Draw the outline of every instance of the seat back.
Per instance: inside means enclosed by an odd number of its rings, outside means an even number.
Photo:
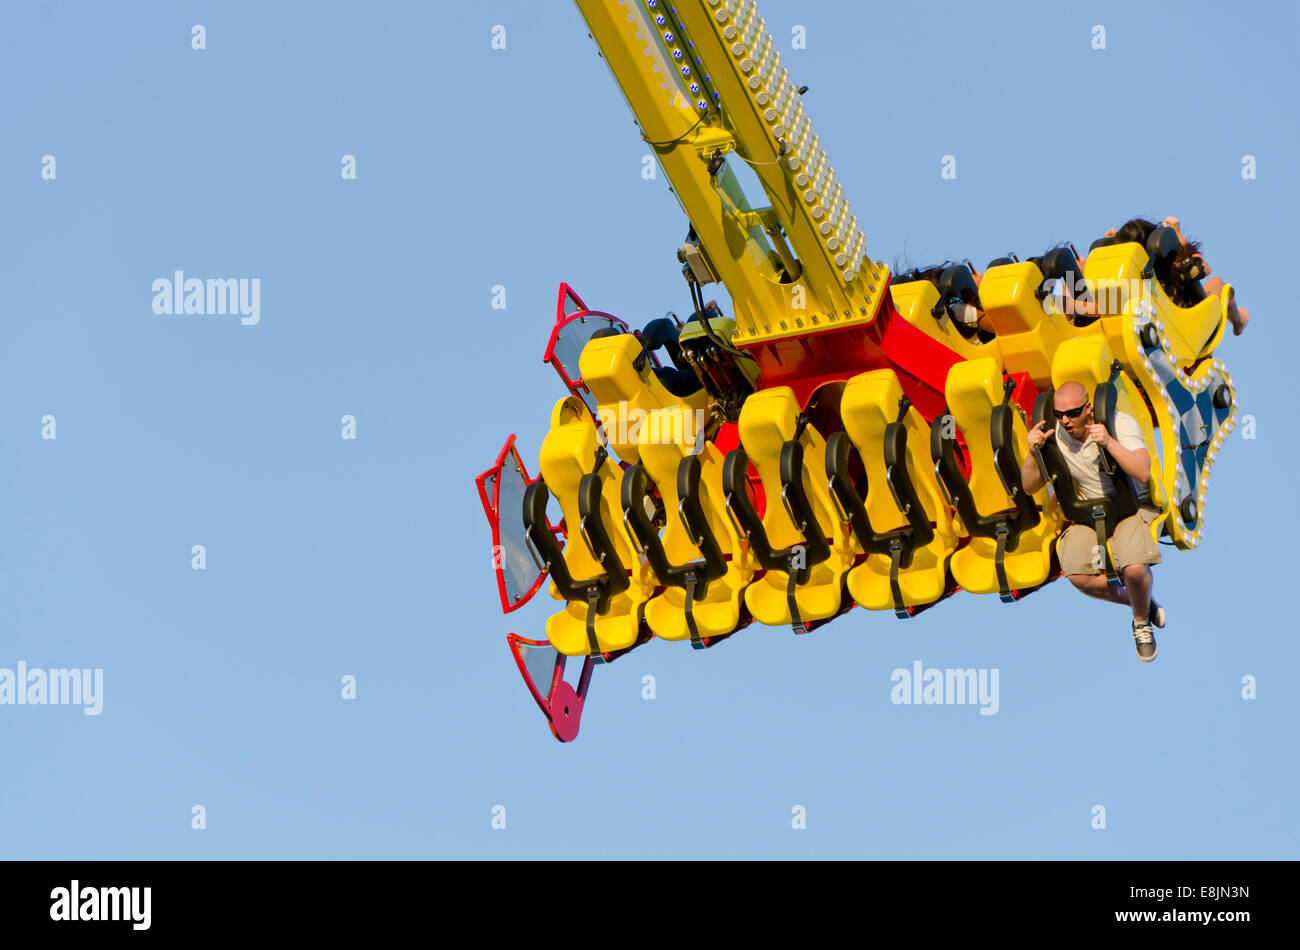
[[[1161,226],[1154,229],[1149,235],[1145,245],[1148,261],[1144,276],[1154,276],[1164,284],[1168,281],[1170,268],[1181,246],[1177,233],[1173,228]]]
[[[899,530],[908,535],[909,548],[928,544],[938,530],[951,532],[950,518],[935,485],[932,467],[925,459],[928,443],[928,425],[904,397],[895,371],[884,369],[859,375],[847,383],[841,401],[841,417],[845,431],[828,439],[827,472],[841,504],[859,494],[848,476],[849,453],[854,450],[862,462],[867,488],[866,496],[860,497],[864,522],[854,528],[866,528],[877,539],[869,544],[861,535],[858,539],[865,549],[888,554],[888,541],[880,540]]]
[[[1008,402],[1010,391],[992,360],[977,360],[955,365],[946,380],[945,391],[953,421],[964,434],[971,476],[967,482],[956,462],[956,436],[940,418],[931,428],[931,453],[943,482],[954,501],[963,530],[973,537],[993,538],[1001,529],[1006,532],[1006,549],[1014,552],[1019,534],[1035,525],[1039,519],[1036,507],[1020,488],[1019,469],[1014,447],[1026,439],[1024,423]]]
[[[744,404],[738,426],[742,446],[729,454],[724,465],[723,486],[730,508],[756,559],[769,573],[746,588],[746,603],[757,620],[767,624],[800,623],[828,618],[840,611],[842,576],[855,559],[854,544],[840,529],[822,469],[826,443],[815,427],[802,418],[798,402],[789,386],[755,392]],[[766,499],[765,511],[760,519],[747,498],[744,481],[750,461],[758,471]]]
[[[898,314],[906,321],[966,359],[973,359],[992,355],[991,348],[969,341],[953,328],[951,320],[935,318],[936,307],[943,314],[943,307],[939,303],[939,292],[936,284],[928,280],[915,279],[901,284],[896,281],[890,285],[890,293]]]
[[[940,495],[928,457],[929,428],[904,394],[893,370],[883,369],[855,376],[846,386],[841,401],[841,416],[845,429],[827,439],[826,473],[844,519],[868,557],[848,573],[847,586],[855,601],[869,609],[893,609],[900,618],[910,616],[916,609],[938,601],[949,591],[947,560],[957,545],[950,514]],[[857,458],[866,487],[864,497],[854,479]]]
[[[684,587],[689,579],[695,596],[704,597],[710,583],[722,577],[726,570],[723,549],[725,534],[720,538],[705,512],[707,485],[701,485],[702,460],[679,442],[652,442],[644,433],[640,449],[641,461],[629,467],[622,477],[621,507],[641,545],[659,583],[668,586]],[[646,510],[651,486],[656,487],[662,502],[665,521],[662,537]],[[708,446],[713,452],[705,457],[710,465],[720,466],[721,460],[715,448]]]
[[[557,650],[569,656],[625,649],[635,642],[638,623],[637,610],[654,589],[649,570],[642,564],[622,524],[617,462],[605,457],[593,420],[581,400],[571,396],[559,401],[552,412],[551,427],[541,446],[539,482],[525,498],[525,518],[530,540],[550,566],[554,594],[567,602],[565,610],[548,621],[548,637]],[[563,552],[545,529],[546,493],[553,494],[562,509],[569,538]]]
[[[942,307],[953,302],[969,303],[979,309],[983,309],[980,302],[979,288],[974,279],[974,275],[968,265],[962,264],[947,268],[942,272],[937,285],[940,297],[936,307]]]
[[[997,331],[996,344],[1002,360],[1002,369],[1009,373],[1028,373],[1037,386],[1050,382],[1051,357],[1056,347],[1073,329],[1065,318],[1054,311],[1049,316],[1042,299],[1046,277],[1036,264],[1027,261],[991,267],[984,275],[980,287],[981,298],[987,318]]]
[[[676,411],[684,428],[695,428],[698,410],[707,410],[708,397],[703,388],[689,397],[674,396],[658,377],[649,361],[642,358],[643,348],[639,340],[628,333],[592,339],[583,350],[579,363],[584,383],[595,399],[611,450],[621,459],[630,463],[639,460],[639,431],[650,422],[650,412],[671,407]]]

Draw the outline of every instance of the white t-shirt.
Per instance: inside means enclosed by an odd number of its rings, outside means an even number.
[[[1114,484],[1101,466],[1099,448],[1091,441],[1080,442],[1074,439],[1058,420],[1055,438],[1074,481],[1079,498],[1114,497],[1115,491]],[[1134,417],[1116,410],[1114,423],[1115,439],[1124,449],[1139,449],[1146,451],[1140,427]],[[1149,490],[1145,483],[1139,484],[1135,478],[1133,482],[1138,503],[1144,505],[1149,502]],[[1115,461],[1116,477],[1124,477],[1122,470]]]

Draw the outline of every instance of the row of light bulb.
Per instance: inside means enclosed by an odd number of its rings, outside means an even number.
[[[1195,377],[1189,378],[1177,370],[1177,363],[1163,330],[1163,320],[1159,317],[1153,304],[1145,300],[1134,307],[1135,316],[1146,316],[1150,324],[1157,328],[1160,349],[1173,375],[1173,381],[1177,381],[1191,392],[1200,393],[1220,380],[1233,392],[1233,379],[1225,364],[1216,359],[1201,367]],[[1227,419],[1214,433],[1207,449],[1201,473],[1196,500],[1197,512],[1197,526],[1188,536],[1190,547],[1195,548],[1202,541],[1205,515],[1205,498],[1217,453],[1223,441],[1235,428],[1236,408],[1234,399]],[[1142,324],[1134,320],[1134,329],[1139,341],[1138,349],[1143,366],[1151,380],[1158,382],[1155,376],[1155,369],[1141,341]],[[1183,415],[1178,412],[1166,386],[1160,384],[1159,389],[1172,423],[1180,424]],[[1182,488],[1182,472],[1179,468],[1175,485],[1176,491]]]
[[[779,150],[784,142],[787,170],[794,175],[794,182],[842,280],[849,285],[858,277],[866,255],[866,240],[807,117],[800,96],[793,85],[755,4],[748,0],[709,0],[716,21],[740,72],[747,76],[746,84]],[[869,289],[874,292],[878,265],[873,265],[868,276]]]

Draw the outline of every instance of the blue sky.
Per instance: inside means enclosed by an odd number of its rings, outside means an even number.
[[[21,858],[616,857],[1296,858],[1298,848],[1294,603],[1286,478],[1300,456],[1286,425],[1296,324],[1284,304],[1300,160],[1294,115],[1296,10],[1287,4],[1020,5],[761,3],[876,259],[989,258],[1089,240],[1133,215],[1177,215],[1253,315],[1249,332],[1220,346],[1258,437],[1232,436],[1215,470],[1202,549],[1166,552],[1155,587],[1170,616],[1155,664],[1137,662],[1125,614],[1058,584],[1014,606],[963,594],[906,624],[858,609],[809,637],[757,626],[704,654],[659,640],[597,672],[578,742],[555,743],[517,675],[504,634],[541,635],[551,600],[502,616],[474,481],[513,431],[532,471],[559,383],[541,360],[559,281],[633,325],[690,305],[674,256],[687,224],[664,179],[645,181],[633,118],[572,4],[43,3],[1,12],[0,282],[0,666],[103,668],[103,713],[66,706],[0,706],[0,856]],[[152,282],[180,270],[191,276],[258,278],[262,319],[154,314]],[[891,674],[915,663],[999,670],[1000,707],[892,705]],[[942,155],[956,155],[957,180],[940,179]],[[807,49],[788,50],[793,25],[806,27]],[[494,284],[507,288],[506,310],[489,307]],[[342,155],[356,156],[356,180],[340,177]],[[206,27],[206,50],[191,49],[192,25]],[[340,438],[342,416],[356,417],[356,440]],[[1257,178],[1242,179],[1242,156],[1255,155]],[[506,50],[490,48],[496,24],[506,26]],[[1092,27],[1106,26],[1106,49],[1092,49]],[[56,417],[57,439],[41,438],[44,416]],[[339,696],[346,675],[356,677],[357,699]]]

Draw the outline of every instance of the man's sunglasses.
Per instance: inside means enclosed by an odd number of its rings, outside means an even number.
[[[1066,418],[1073,419],[1077,418],[1088,406],[1090,402],[1086,402],[1072,409],[1064,410],[1053,410],[1055,416],[1058,420]]]

